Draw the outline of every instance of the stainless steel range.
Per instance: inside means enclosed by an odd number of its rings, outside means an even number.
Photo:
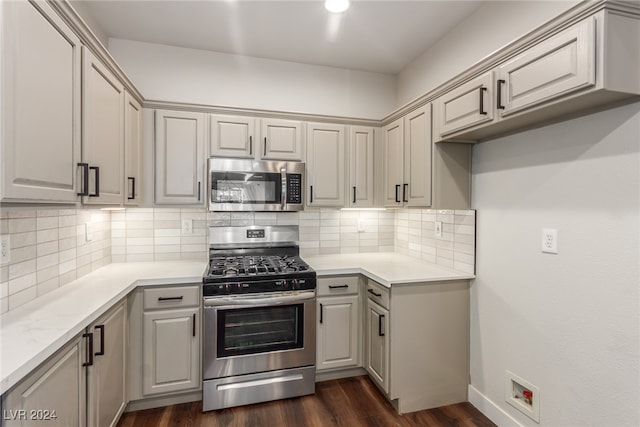
[[[203,410],[206,411],[315,393],[315,379],[316,336],[315,329],[315,301],[316,273],[299,257],[298,226],[250,226],[246,227],[209,227],[210,260],[208,272],[203,280],[204,315],[203,360]]]

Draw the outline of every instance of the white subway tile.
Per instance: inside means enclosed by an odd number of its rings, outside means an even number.
[[[37,284],[36,288],[36,292],[38,297],[43,295],[56,289],[59,287],[59,277],[55,277],[51,279]]]
[[[49,229],[58,228],[58,226],[59,220],[57,216],[55,217],[50,217],[46,216],[48,217],[38,217],[36,221],[37,229],[38,230],[42,230]]]
[[[36,218],[16,218],[14,219],[9,219],[8,222],[9,233],[13,234],[16,233],[21,233],[28,232],[36,230]]]
[[[35,273],[36,269],[36,259],[29,259],[31,260],[24,261],[9,265],[9,279],[10,281],[14,279],[31,273]]]
[[[26,247],[16,248],[11,250],[10,263],[15,264],[37,258],[36,257],[36,251],[37,245],[24,246]]]
[[[26,289],[21,292],[8,296],[8,310],[13,310],[35,299],[37,296],[36,286],[31,287]]]
[[[61,276],[71,271],[76,269],[76,259],[73,259],[59,264],[59,273]]]
[[[36,212],[37,211],[28,209],[17,208],[15,209],[9,209],[7,210],[8,216],[8,218],[35,218],[36,216]]]
[[[60,264],[59,263],[59,255],[57,252],[51,254],[40,257],[37,258],[37,270],[40,270]]]
[[[9,281],[8,291],[10,296],[23,291],[28,288],[33,287],[37,284],[37,277],[36,273],[32,273],[17,278]]]
[[[36,237],[37,243],[42,243],[51,241],[58,240],[59,236],[57,227],[56,229],[51,229],[41,230],[37,231]]]

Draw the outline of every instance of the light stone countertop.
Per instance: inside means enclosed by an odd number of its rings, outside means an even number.
[[[0,316],[0,394],[6,392],[103,314],[116,303],[138,286],[144,286],[201,283],[206,266],[206,262],[180,261],[169,262],[112,263],[20,307]]]
[[[206,266],[206,262],[171,261],[167,262],[112,263],[60,288],[5,314],[0,317],[0,394],[6,392],[108,310],[138,286],[144,286],[201,283]],[[318,277],[336,275],[361,274],[385,286],[435,281],[474,279],[474,274],[465,273],[426,262],[397,253],[366,253],[362,254],[349,254],[308,256],[302,257],[317,273]]]
[[[361,274],[387,287],[400,284],[455,280],[473,279],[476,275],[469,273],[461,272],[404,255],[392,252],[375,253],[341,254],[331,255],[303,256],[304,260],[316,271],[318,277],[336,275]]]

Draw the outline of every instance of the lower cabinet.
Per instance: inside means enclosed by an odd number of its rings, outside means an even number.
[[[317,350],[316,367],[317,371],[360,366],[361,342],[359,284],[359,276],[345,276],[332,278],[322,278],[318,280],[317,317]]]
[[[389,311],[367,298],[366,319],[366,362],[365,367],[370,376],[385,392],[389,393],[389,366],[390,342],[388,333],[389,329]]]
[[[201,388],[202,380],[200,372],[201,296],[200,286],[196,285],[151,287],[137,290],[130,296],[130,354],[129,399],[133,401],[154,397],[162,397],[168,394],[197,391]]]
[[[88,328],[85,333],[75,338],[2,397],[3,419],[3,426],[100,426],[115,426],[126,405],[125,380],[126,314],[126,302],[122,301],[115,306]]]

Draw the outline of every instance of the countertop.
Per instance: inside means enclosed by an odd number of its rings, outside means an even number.
[[[138,286],[146,286],[197,283],[201,283],[206,266],[204,262],[175,261],[171,262],[112,263],[1,316],[0,317],[0,394],[7,391],[108,310],[112,306]]]
[[[473,274],[458,271],[393,252],[341,254],[332,255],[303,256],[304,260],[316,271],[318,277],[334,275],[361,274],[387,287],[395,285],[433,281],[463,280],[475,278]]]
[[[195,283],[201,283],[206,266],[206,262],[170,261],[172,262],[112,263],[20,307],[0,316],[0,394],[6,392],[104,313],[138,286],[150,286]],[[368,253],[364,254],[351,254],[308,256],[302,257],[317,273],[319,277],[332,275],[361,274],[387,287],[409,283],[471,279],[475,275],[457,271],[395,253]]]

